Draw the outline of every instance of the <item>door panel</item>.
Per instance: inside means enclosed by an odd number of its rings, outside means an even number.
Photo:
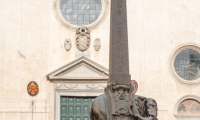
[[[91,103],[94,99],[96,97],[70,97],[62,96],[60,100],[61,100],[60,111],[61,111],[60,114],[60,119],[63,120],[90,120],[89,109],[89,107]]]

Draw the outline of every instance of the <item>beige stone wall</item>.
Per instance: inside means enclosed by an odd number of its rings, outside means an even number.
[[[55,14],[54,0],[0,0],[0,75],[1,79],[0,90],[0,120],[54,120],[54,99],[54,84],[46,80],[46,75],[52,71],[76,59],[77,50],[75,46],[75,32],[68,29],[61,24]],[[138,81],[139,85],[139,90],[137,94],[154,98],[158,102],[159,116],[159,120],[176,120],[173,114],[173,110],[176,103],[182,96],[189,94],[195,94],[200,97],[200,84],[191,85],[187,85],[177,81],[170,73],[170,65],[171,55],[177,47],[182,44],[192,43],[200,45],[200,0],[127,0],[128,14],[129,47],[130,69],[130,73],[133,79]],[[90,59],[108,68],[109,52],[109,11],[106,17],[97,28],[91,31],[91,45],[89,49]],[[35,98],[28,95],[26,90],[27,84],[31,81],[36,81],[40,88],[40,92]],[[95,38],[100,38],[102,46],[99,52],[95,51],[93,47],[93,42]],[[67,37],[72,40],[72,48],[68,53],[64,48],[64,41]]]
[[[154,0],[148,1],[146,0],[142,1],[138,0],[134,1],[129,0],[128,12],[129,28],[129,33],[130,67],[132,78],[139,82],[139,90],[138,94],[155,98],[160,106],[161,111],[159,113],[159,118],[162,120],[175,120],[173,113],[173,109],[178,99],[185,95],[190,94],[195,94],[199,96],[200,86],[199,84],[193,85],[187,85],[177,81],[170,73],[169,64],[171,54],[173,53],[175,48],[180,45],[189,43],[200,44],[200,34],[199,30],[200,26],[199,22],[198,22],[200,18],[199,13],[199,7],[197,7],[200,3],[198,0],[186,0],[182,1],[176,0]]]

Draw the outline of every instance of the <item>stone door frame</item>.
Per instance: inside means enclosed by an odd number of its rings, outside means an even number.
[[[85,97],[95,97],[100,95],[104,93],[104,91],[103,87],[107,86],[106,85],[106,82],[92,82],[94,83],[88,82],[57,82],[55,83],[54,84],[54,108],[55,120],[60,120],[60,100],[61,96],[65,96],[78,97],[78,96]],[[68,85],[73,88],[71,88],[71,89],[66,85]],[[95,88],[96,86],[96,90]]]

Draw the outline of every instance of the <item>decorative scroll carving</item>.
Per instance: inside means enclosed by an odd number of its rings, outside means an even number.
[[[77,84],[63,83],[57,83],[56,85],[56,89],[78,89],[78,85]]]
[[[77,89],[86,90],[84,89],[93,90],[102,90],[106,87],[105,86],[104,84],[97,84],[83,83],[85,84],[81,83],[80,84],[78,83],[55,83],[55,89]]]
[[[104,89],[106,87],[102,85],[89,84],[87,84],[86,87],[86,89]]]
[[[89,48],[90,44],[90,32],[88,28],[86,27],[81,27],[77,29],[76,32],[76,45],[77,49],[81,51],[85,51]]]

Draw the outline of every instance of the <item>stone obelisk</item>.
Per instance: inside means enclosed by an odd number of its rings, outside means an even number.
[[[109,79],[107,85],[105,89],[105,94],[98,96],[94,101],[91,106],[90,115],[92,120],[157,120],[157,104],[155,100],[148,98],[136,95],[132,93],[133,88],[130,81],[129,68],[128,40],[127,21],[126,0],[111,0],[111,4],[110,33],[110,44],[109,75]]]
[[[130,84],[129,66],[128,41],[127,21],[127,17],[126,0],[111,0],[111,5],[110,32],[110,48],[109,73],[110,76],[109,77],[108,83],[122,84],[125,85]]]
[[[120,119],[127,120],[131,120],[131,117],[132,111],[131,111],[132,93],[130,81],[129,69],[128,38],[127,21],[127,17],[126,0],[111,0],[111,4],[110,33],[110,46],[109,73],[108,88],[107,93],[108,95],[110,100],[110,104],[111,116],[112,120],[122,120]]]

